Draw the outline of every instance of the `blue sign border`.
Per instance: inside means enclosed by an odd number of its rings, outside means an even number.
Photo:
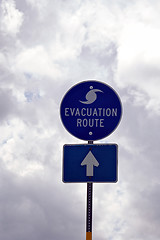
[[[116,144],[67,144],[63,146],[63,160],[62,175],[62,179],[64,183],[84,183],[88,182],[103,183],[116,183],[118,180],[118,145]],[[95,176],[91,177],[86,176],[86,166],[81,166],[82,161],[90,150],[91,150],[93,154],[96,158],[99,163],[99,166],[94,168],[94,175]]]
[[[80,139],[90,141],[90,140],[95,141],[106,137],[110,135],[118,126],[121,120],[122,116],[122,105],[119,96],[115,90],[110,86],[105,83],[95,80],[87,80],[78,83],[70,88],[66,93],[63,98],[61,102],[60,109],[60,114],[61,120],[64,126],[69,133],[74,136]],[[78,116],[71,117],[67,111],[65,112],[66,109],[79,109],[81,110],[87,108],[92,110],[96,108],[99,109],[103,107],[103,109],[108,106],[109,110],[114,108],[118,109],[118,114],[114,117],[110,116],[100,117],[91,117],[91,120],[98,121],[100,125],[101,118],[105,122],[103,127],[91,127],[87,126],[87,127],[82,126],[78,128],[76,125],[76,120],[78,123]],[[95,88],[100,88],[106,92],[102,93],[96,92],[98,99],[90,105],[81,104],[86,100],[85,97],[88,92],[89,88],[93,84]],[[87,117],[79,117],[80,119],[88,121],[90,117],[86,116]],[[83,102],[80,100],[79,91],[84,97]],[[107,103],[109,105],[106,105],[106,101]],[[94,132],[93,134],[92,136],[92,132]]]

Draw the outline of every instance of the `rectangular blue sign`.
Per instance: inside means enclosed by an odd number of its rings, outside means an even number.
[[[67,183],[80,182],[107,182],[109,183],[118,181],[118,144],[88,144],[84,145],[80,145],[64,145],[63,150],[63,182]]]

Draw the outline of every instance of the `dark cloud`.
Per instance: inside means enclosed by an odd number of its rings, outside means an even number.
[[[13,95],[11,90],[5,90],[1,89],[0,92],[0,115],[1,123],[4,119],[5,120],[9,119],[9,117],[14,116],[14,115],[17,110],[17,103],[16,99]]]

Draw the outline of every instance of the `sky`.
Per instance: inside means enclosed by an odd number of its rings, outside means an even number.
[[[62,183],[62,157],[64,144],[86,144],[87,142],[74,137],[65,130],[60,118],[60,104],[65,93],[74,85],[84,80],[96,79],[109,85],[119,94],[123,108],[123,114],[121,122],[117,129],[109,136],[94,143],[118,143],[118,183],[94,183],[93,212],[93,239],[104,240],[160,240],[160,211],[159,207],[160,195],[160,153],[159,146],[160,138],[159,134],[160,112],[160,14],[160,2],[156,0],[134,0],[130,1],[122,0],[73,0],[0,0],[0,240],[58,240],[85,239],[86,199],[86,183]]]

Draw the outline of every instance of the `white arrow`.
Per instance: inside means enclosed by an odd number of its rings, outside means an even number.
[[[89,152],[84,159],[81,164],[81,166],[87,165],[86,170],[86,176],[93,176],[93,166],[94,166],[98,167],[99,165],[99,163],[94,156],[90,150]]]

